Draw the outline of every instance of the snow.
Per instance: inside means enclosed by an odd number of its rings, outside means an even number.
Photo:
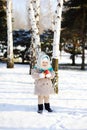
[[[50,104],[54,111],[53,113],[48,113],[48,112],[44,110],[42,114],[38,114],[37,111],[37,96],[33,94],[34,90],[34,80],[29,73],[29,65],[25,65],[17,64],[14,65],[14,68],[10,69],[7,69],[5,63],[0,63],[0,130],[87,130],[87,71],[75,70],[65,70],[59,69],[59,93],[54,95],[50,95]],[[59,61],[62,62],[63,58]]]

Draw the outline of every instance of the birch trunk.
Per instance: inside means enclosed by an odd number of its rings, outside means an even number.
[[[82,59],[81,70],[85,70],[85,23],[86,15],[86,11],[83,5],[82,9],[83,7],[83,14],[82,27],[82,31],[81,29],[82,33]]]
[[[13,41],[12,28],[12,0],[7,0],[7,29],[8,27],[7,32],[7,38],[8,36],[7,45],[7,68],[13,68],[14,67],[13,54]]]
[[[36,58],[38,54],[41,50],[40,41],[39,32],[36,21],[35,14],[33,7],[33,3],[32,2],[34,1],[30,0],[29,0],[29,4],[28,13],[29,11],[30,20],[32,31],[33,37],[32,35],[33,39],[33,47],[35,48],[36,54]]]
[[[62,10],[63,4],[63,0],[57,0],[57,8],[55,14],[55,18],[54,33],[53,48],[53,58],[52,62],[55,73],[55,78],[53,79],[54,83],[54,88],[56,93],[58,93],[58,64],[59,50],[60,39],[61,25],[61,20]]]
[[[33,0],[33,6],[34,14],[36,22],[36,25],[38,29],[38,31],[40,31],[39,27],[39,23],[40,13],[40,0]]]

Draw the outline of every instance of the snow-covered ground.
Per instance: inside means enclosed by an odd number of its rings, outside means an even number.
[[[50,99],[51,106],[55,112],[51,113],[46,112],[44,109],[43,114],[38,114],[37,111],[37,96],[33,94],[34,88],[34,81],[29,73],[29,65],[21,65],[15,64],[14,68],[12,69],[7,69],[5,63],[0,63],[0,130],[87,130],[87,71],[73,70],[59,70],[59,93],[54,95],[50,95]],[[60,61],[61,62],[62,58]]]

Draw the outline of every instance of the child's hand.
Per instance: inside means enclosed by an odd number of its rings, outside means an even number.
[[[50,78],[51,77],[51,73],[45,75],[47,76],[45,77]]]
[[[40,73],[39,76],[41,78],[45,78],[45,74],[44,73]]]

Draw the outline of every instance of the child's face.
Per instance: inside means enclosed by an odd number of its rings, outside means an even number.
[[[49,64],[47,61],[42,61],[42,65],[41,63],[42,68],[47,68]]]

